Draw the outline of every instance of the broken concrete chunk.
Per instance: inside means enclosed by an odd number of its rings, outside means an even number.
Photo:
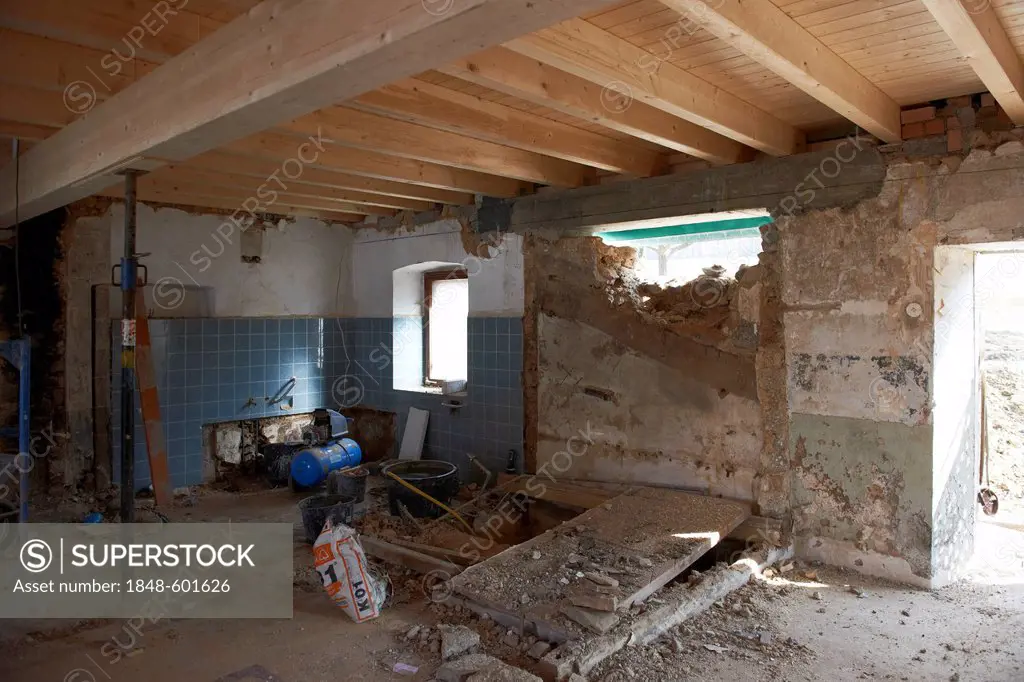
[[[592,572],[588,572],[583,575],[595,584],[610,587],[618,587],[619,583],[617,579],[598,573]]]
[[[568,595],[569,600],[573,605],[600,611],[612,612],[616,610],[620,604],[617,596],[605,594],[585,592],[572,593]]]
[[[501,664],[500,660],[492,656],[484,654],[471,654],[445,663],[436,671],[435,676],[439,682],[464,682],[471,675],[496,664]]]
[[[538,560],[542,557],[541,552],[534,550],[531,555],[533,560]]]
[[[405,640],[411,640],[417,637],[421,630],[421,626],[415,625],[408,630],[405,636]]]
[[[542,641],[538,641],[533,644],[527,652],[529,656],[535,660],[539,660],[551,649],[551,645],[547,642]]]
[[[653,562],[651,559],[644,557],[638,557],[637,562],[640,566],[649,568],[653,566]]]
[[[573,621],[598,634],[603,634],[607,632],[618,622],[619,618],[617,614],[574,606],[565,605],[561,607],[562,613]]]
[[[568,564],[573,565],[578,564],[584,561],[584,557],[577,554],[571,553],[568,558],[567,561]]]
[[[448,660],[466,652],[480,643],[480,635],[475,631],[467,627],[463,626],[440,625],[441,637],[441,651],[442,659]]]
[[[519,635],[513,631],[509,631],[505,636],[503,640],[504,644],[512,648],[518,648],[520,641]]]

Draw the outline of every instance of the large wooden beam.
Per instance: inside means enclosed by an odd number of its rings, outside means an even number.
[[[887,142],[901,141],[900,106],[769,0],[718,0],[710,4],[702,0],[660,0],[663,4],[677,11],[687,19],[700,25],[717,37],[766,67],[843,116]]]
[[[297,119],[281,128],[298,134],[322,136],[326,141],[358,149],[373,151],[475,171],[489,173],[536,183],[564,187],[581,187],[593,172],[578,164],[511,147],[343,107],[330,107]]]
[[[353,102],[353,106],[458,133],[548,155],[613,172],[644,176],[655,175],[662,170],[666,160],[657,151],[614,139],[511,107],[420,80],[409,79],[365,94]]]
[[[575,19],[508,42],[505,47],[600,85],[609,94],[611,107],[628,108],[635,99],[773,155],[787,155],[802,151],[806,139],[801,131],[712,84],[668,62],[659,62],[655,55],[581,19]]]
[[[131,167],[152,168],[152,160],[181,160],[364,93],[375,88],[567,18],[610,4],[610,0],[455,0],[442,12],[429,12],[420,0],[266,0],[38,145],[22,160],[16,193],[13,163],[0,171],[0,227],[14,223],[16,195],[21,197],[20,215],[26,219],[88,195],[108,185],[117,171]]]
[[[964,2],[960,0],[922,0],[925,5],[1003,109],[1016,124],[1024,124],[1024,65],[994,10],[991,2]]]
[[[503,48],[493,48],[438,68],[438,71],[580,118],[597,122],[604,126],[716,164],[727,164],[747,160],[749,149],[735,141],[639,101],[626,102],[618,97],[622,93],[604,91],[601,86]]]

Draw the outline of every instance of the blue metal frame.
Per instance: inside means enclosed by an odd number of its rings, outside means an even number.
[[[25,338],[0,342],[0,355],[13,365],[19,372],[19,421],[16,429],[19,443],[19,452],[17,457],[21,458],[19,469],[19,523],[25,523],[28,519],[29,475],[31,468],[25,460],[30,457],[30,423],[31,345],[29,339]],[[14,431],[5,429],[4,434]]]

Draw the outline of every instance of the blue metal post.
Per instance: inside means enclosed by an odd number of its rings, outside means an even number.
[[[125,218],[124,255],[121,260],[121,284],[123,308],[121,328],[122,332],[121,434],[121,491],[120,518],[122,523],[132,523],[134,519],[135,480],[134,469],[135,386],[136,314],[136,296],[138,259],[136,253],[136,189],[137,171],[129,170],[125,174]]]

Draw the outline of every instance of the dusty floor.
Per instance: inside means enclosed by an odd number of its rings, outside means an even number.
[[[592,680],[850,680],[867,679],[1024,681],[1024,534],[985,524],[979,527],[980,549],[967,580],[935,593],[908,589],[829,569],[798,566],[775,578],[751,584],[696,620],[690,621],[649,647],[625,650],[588,676]],[[359,625],[349,622],[299,571],[293,620],[179,621],[142,624],[137,635],[123,622],[97,624],[47,623],[30,635],[11,636],[12,628],[0,627],[0,677],[6,682],[61,680],[69,682],[172,681],[261,680],[316,682],[341,679],[390,681],[400,676],[391,671],[396,661],[419,667],[415,680],[429,680],[439,661],[429,641],[417,644],[406,641],[405,634],[413,625],[436,622],[439,611],[406,585],[405,602],[392,606],[378,620]],[[285,491],[237,498],[215,494],[199,501],[203,518],[295,520],[292,500]],[[502,633],[473,617],[448,612],[441,621],[468,623],[483,633],[486,651],[527,667],[530,659],[503,643]],[[200,516],[200,511],[183,507],[171,516]],[[297,543],[296,562],[302,562],[307,549]]]

